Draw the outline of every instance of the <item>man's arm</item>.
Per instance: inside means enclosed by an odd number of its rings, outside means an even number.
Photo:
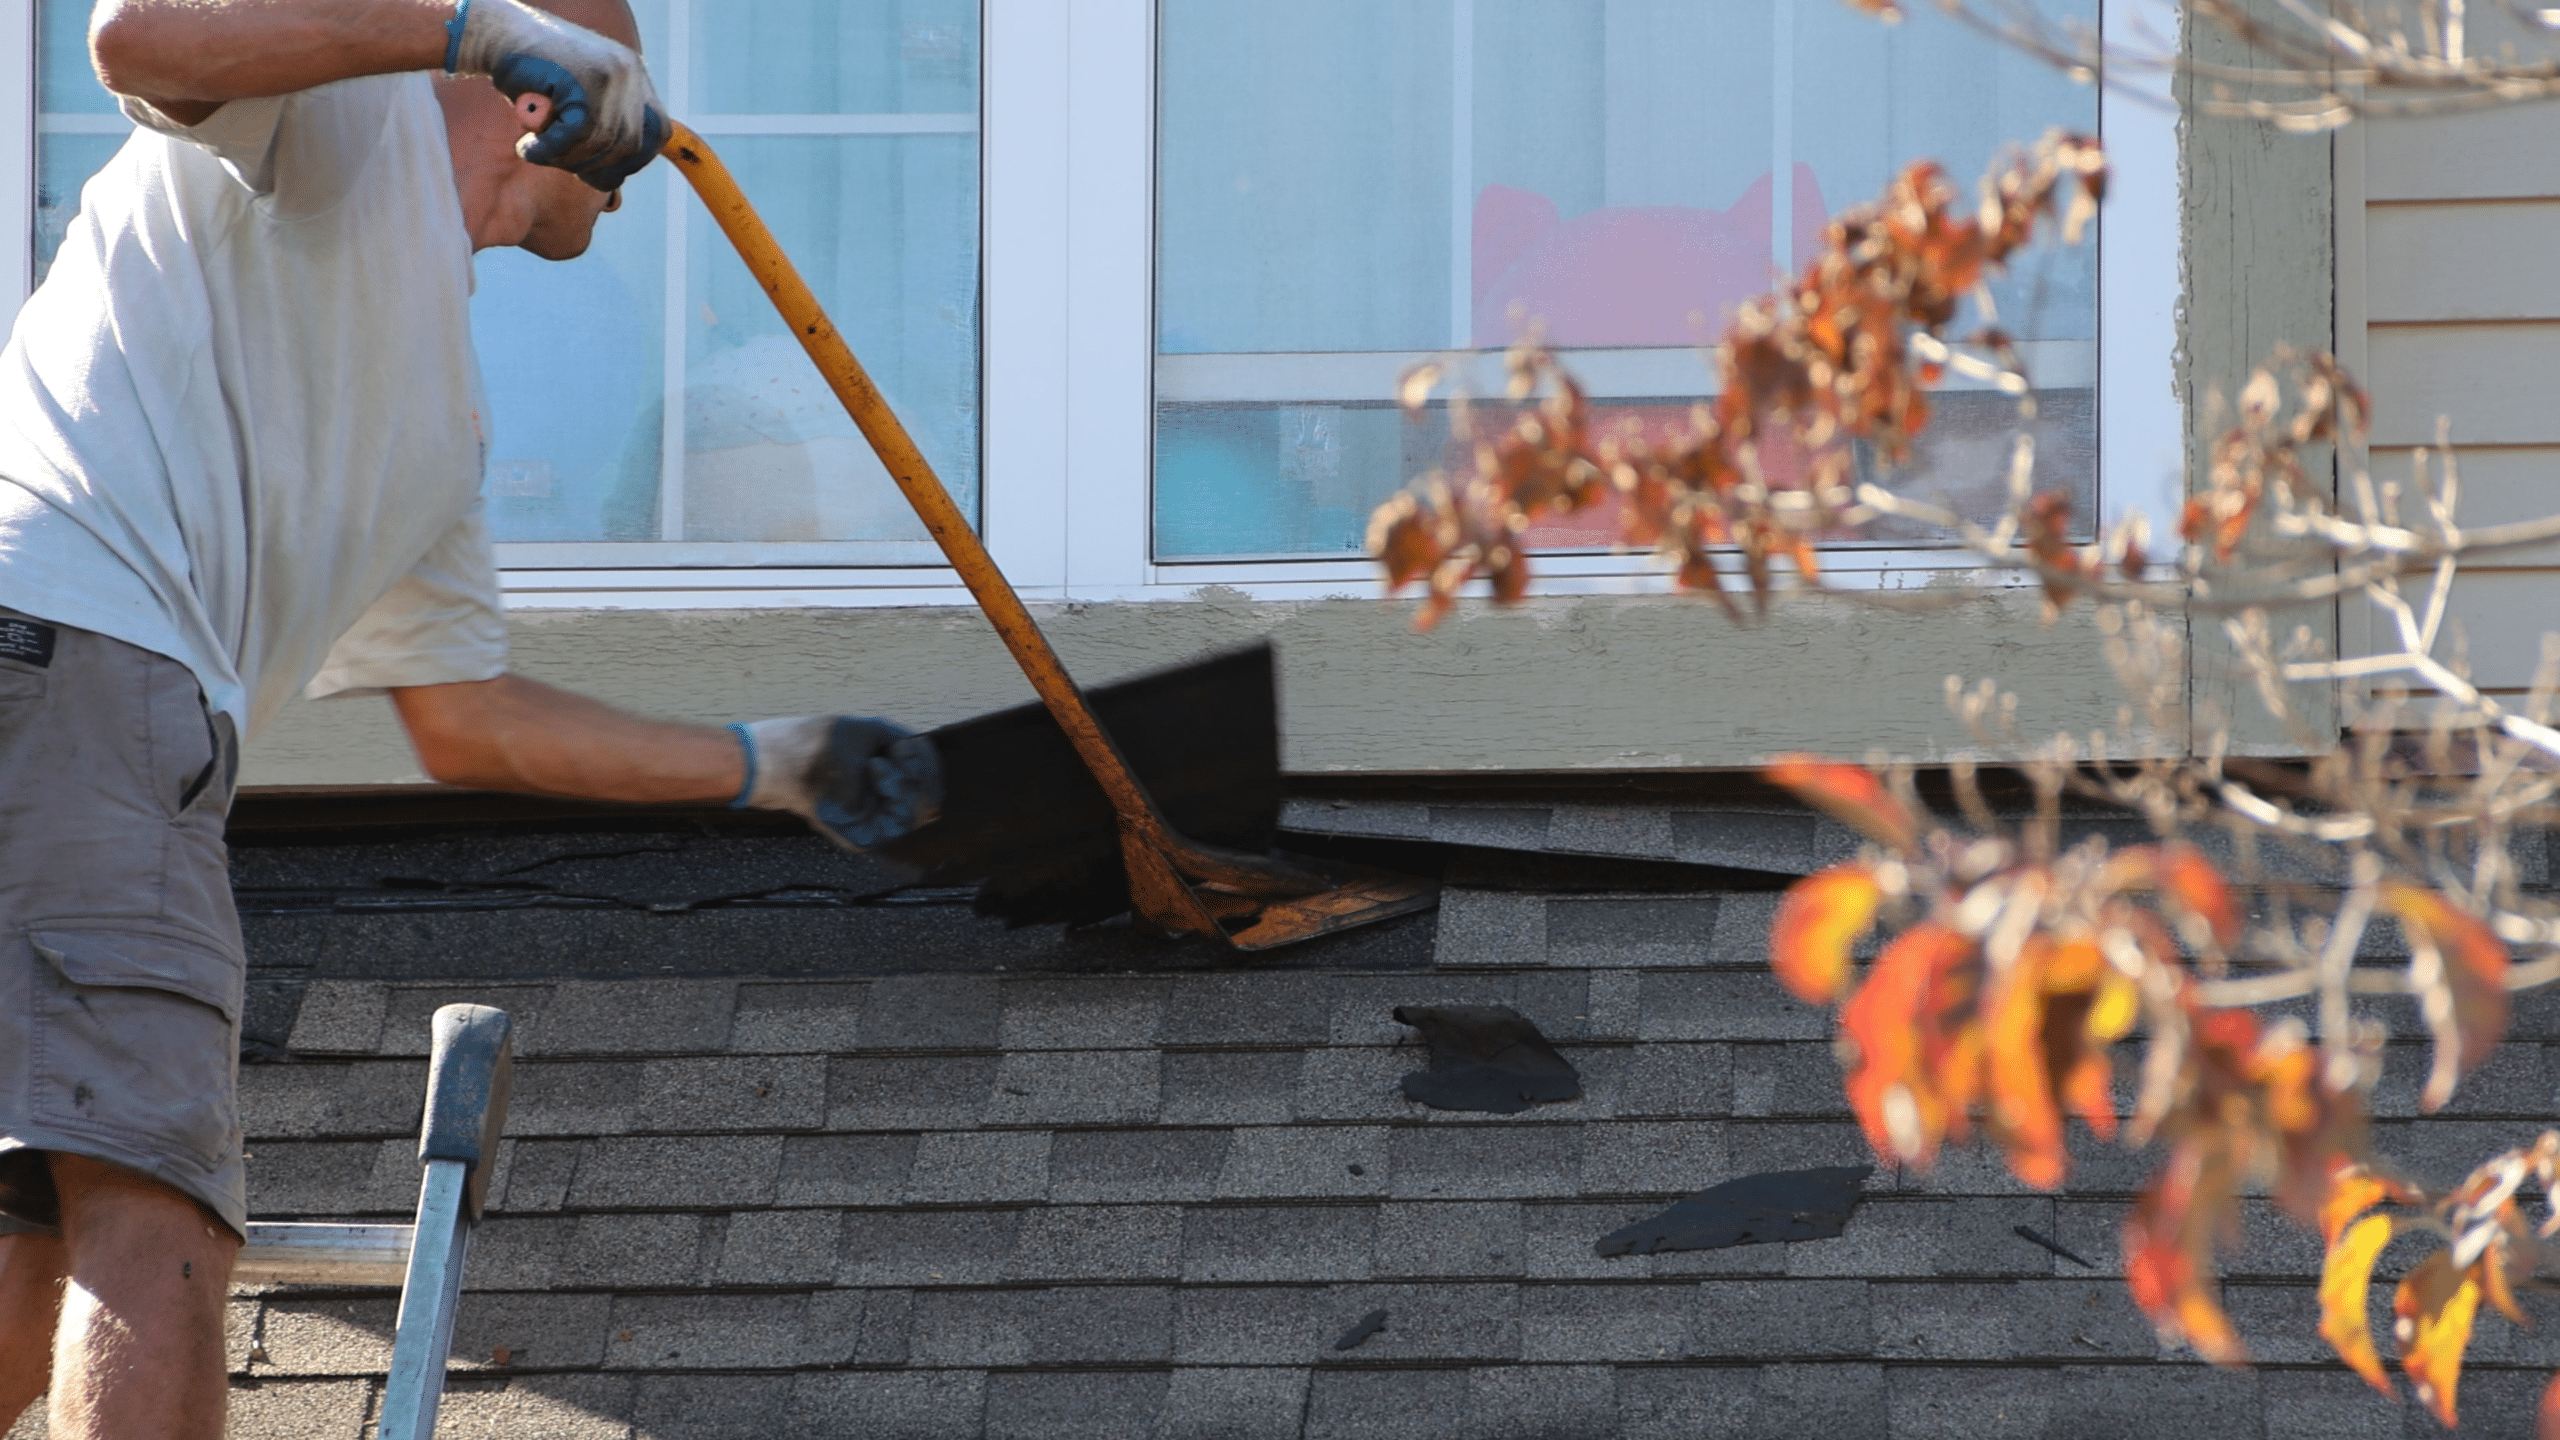
[[[447,45],[446,23],[456,14],[453,0],[102,0],[93,17],[90,38],[93,59],[103,84],[116,93],[141,98],[182,124],[199,124],[229,100],[288,94],[346,78],[442,67]]]
[[[648,720],[518,675],[504,674],[486,681],[392,688],[390,696],[428,774],[442,783],[473,788],[607,801],[726,803],[738,795],[747,777],[739,738],[724,730]]]

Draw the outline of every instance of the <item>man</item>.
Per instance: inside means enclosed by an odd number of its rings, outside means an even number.
[[[662,135],[624,0],[101,0],[90,33],[97,71],[142,129],[85,191],[81,214],[0,358],[0,1232],[0,1429],[48,1390],[54,1440],[219,1436],[224,1407],[222,1307],[247,1208],[234,1087],[244,965],[222,842],[239,737],[292,695],[388,691],[429,775],[451,784],[610,800],[726,802],[796,811],[844,844],[869,845],[930,818],[938,787],[931,746],[884,722],[813,716],[712,729],[646,721],[507,673],[504,626],[479,500],[486,414],[467,321],[473,251],[502,244],[573,259]],[[504,338],[576,367],[575,345],[538,332]]]

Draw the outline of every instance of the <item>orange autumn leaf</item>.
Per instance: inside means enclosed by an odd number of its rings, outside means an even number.
[[[2055,1097],[2044,1036],[2046,1011],[2040,976],[2050,944],[2032,939],[2000,981],[1988,1012],[1984,1043],[1987,1057],[1988,1101],[1992,1132],[2002,1143],[2010,1168],[2021,1182],[2043,1190],[2060,1186],[2066,1167],[2061,1113]]]
[[[2178,913],[2201,922],[2214,943],[2226,947],[2236,942],[2241,932],[2241,913],[2227,883],[2212,862],[2193,845],[2174,843],[2133,847],[2117,852],[2109,861],[2105,878],[2114,888],[2155,891],[2167,897]]]
[[[2457,1426],[2456,1391],[2480,1296],[2477,1278],[2455,1268],[2449,1251],[2436,1251],[2411,1270],[2400,1283],[2394,1298],[2395,1323],[2403,1370],[2410,1376],[2418,1397],[2448,1429]]]
[[[2330,1189],[2318,1212],[2319,1227],[2326,1245],[2335,1246],[2350,1221],[2387,1199],[2397,1197],[2401,1188],[2358,1166],[2341,1166],[2331,1177]]]
[[[2555,1376],[2543,1393],[2537,1408],[2537,1440],[2560,1440],[2560,1376]]]
[[[1886,947],[1840,1014],[1841,1035],[1850,1065],[1844,1088],[1871,1146],[1879,1156],[1925,1168],[1953,1119],[1961,1123],[1961,1101],[1951,1107],[1927,1062],[1942,1061],[1948,1043],[1931,1012],[1943,973],[1972,955],[1972,942],[1941,925],[1926,923],[1908,929]]]
[[[2422,1012],[2437,1040],[2437,1058],[2421,1102],[2431,1112],[2449,1100],[2457,1080],[2487,1057],[2507,1029],[2509,951],[2485,923],[2435,891],[2397,881],[2384,883],[2381,898],[2409,932],[2414,944],[2431,947],[2442,957],[2443,992],[2422,996]]]
[[[1791,992],[1810,1003],[1827,1004],[1836,1000],[1847,985],[1852,947],[1872,927],[1883,894],[1870,867],[1854,863],[1831,867],[1798,881],[1786,891],[1771,929],[1771,960],[1776,975]]]
[[[1809,754],[1793,754],[1777,757],[1763,771],[1768,779],[1794,792],[1799,798],[1873,839],[1906,854],[1916,849],[1920,826],[1907,807],[1887,790],[1881,780],[1866,768]]]
[[[2235,1175],[2216,1146],[2183,1145],[2173,1152],[2168,1166],[2140,1196],[2126,1222],[2122,1243],[2127,1287],[2162,1336],[2189,1344],[2215,1365],[2245,1364],[2247,1352],[2216,1298],[2210,1261],[2211,1244],[2236,1206]]]
[[[2342,1237],[2333,1240],[2326,1257],[2318,1293],[2321,1313],[2319,1332],[2351,1368],[2384,1394],[2394,1394],[2369,1328],[2368,1293],[2374,1261],[2394,1234],[2395,1224],[2389,1215],[2368,1215],[2347,1228]]]

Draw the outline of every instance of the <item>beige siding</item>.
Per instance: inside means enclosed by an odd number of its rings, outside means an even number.
[[[2363,272],[2357,293],[2340,297],[2342,314],[2361,314],[2356,334],[2341,334],[2341,352],[2361,356],[2376,405],[2373,468],[2377,480],[2415,485],[2408,447],[2434,444],[2442,420],[2457,448],[2462,484],[2458,518],[2466,526],[2503,524],[2560,514],[2560,269],[2549,262],[2560,249],[2560,108],[2541,104],[2466,116],[2369,124],[2362,135],[2360,174],[2341,176],[2341,193],[2362,191],[2341,213],[2340,227],[2359,226]],[[2560,627],[2560,545],[2486,555],[2469,567],[2452,594],[2446,616],[2475,682],[2507,692],[2530,685],[2546,631]],[[2388,624],[2351,601],[2341,632],[2350,654],[2392,644]],[[2422,598],[2424,582],[2413,578],[2406,592]]]

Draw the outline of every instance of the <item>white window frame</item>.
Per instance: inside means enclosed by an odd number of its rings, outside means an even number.
[[[988,548],[1028,600],[1185,600],[1212,586],[1270,601],[1378,595],[1377,570],[1359,558],[1161,564],[1152,558],[1151,480],[1156,372],[1154,305],[1155,0],[982,0],[981,171],[981,509]],[[2109,516],[2138,504],[2159,524],[2175,513],[2184,430],[2173,371],[2178,225],[2175,114],[2155,99],[2113,88],[2101,97],[2101,127],[2117,171],[2099,249],[2099,491]],[[686,609],[967,604],[967,594],[947,566],[752,569],[673,565],[568,569],[509,565],[503,576],[510,608]],[[37,85],[36,0],[0,0],[0,303],[14,316],[32,276]],[[1574,553],[1543,559],[1535,593],[1566,595],[1658,593],[1666,583],[1649,557]],[[1826,557],[1830,584],[1886,589],[1976,567],[1970,556],[1947,549],[1854,548]],[[2129,42],[2162,33],[2160,0],[2103,0],[2103,28]],[[680,202],[662,220],[680,257],[689,190],[671,185]],[[2135,29],[2135,5],[2149,4],[2149,32]]]

